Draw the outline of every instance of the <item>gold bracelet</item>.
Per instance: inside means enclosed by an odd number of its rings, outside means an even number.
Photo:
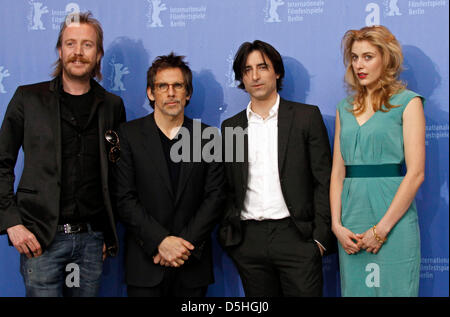
[[[380,244],[382,244],[387,241],[387,237],[386,237],[383,239],[377,235],[376,230],[376,226],[375,224],[372,228],[372,231],[375,238]]]

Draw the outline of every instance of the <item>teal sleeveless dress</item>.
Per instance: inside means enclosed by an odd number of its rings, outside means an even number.
[[[342,296],[365,296],[369,297],[382,296],[418,296],[420,272],[420,240],[417,211],[414,201],[407,211],[390,232],[386,241],[377,254],[369,253],[362,249],[356,254],[348,255],[339,243],[339,260]],[[337,105],[340,121],[340,143],[341,153],[346,165],[376,165],[395,164],[404,164],[402,114],[409,101],[415,97],[420,97],[424,103],[424,98],[409,90],[405,90],[391,97],[390,101],[391,105],[401,105],[386,112],[378,111],[366,122],[360,126],[352,113],[347,110],[353,108],[346,98]],[[357,234],[366,232],[382,218],[390,205],[404,176],[372,177],[346,177],[343,184],[341,217],[342,225]]]

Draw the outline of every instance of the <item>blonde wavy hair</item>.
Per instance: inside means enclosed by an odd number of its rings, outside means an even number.
[[[373,109],[375,112],[379,110],[383,112],[388,112],[391,108],[398,107],[398,105],[390,105],[389,100],[393,95],[406,88],[406,85],[398,79],[402,70],[403,56],[401,46],[393,34],[385,26],[370,26],[364,27],[359,30],[350,30],[345,33],[342,42],[344,64],[346,67],[345,80],[349,92],[353,94],[353,105],[356,106],[352,111],[354,115],[359,115],[365,111],[366,101],[368,97],[366,87],[360,84],[352,66],[352,47],[354,42],[359,41],[366,41],[378,48],[382,56],[382,65],[383,69],[376,88],[370,97]]]

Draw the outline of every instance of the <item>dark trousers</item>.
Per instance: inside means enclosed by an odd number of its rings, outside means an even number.
[[[253,297],[269,297],[292,296],[298,297],[302,296],[313,297],[322,296],[323,279],[322,274],[322,258],[317,244],[313,239],[306,241],[302,239],[296,226],[289,217],[281,220],[247,221],[242,221],[243,238],[241,244],[229,250],[230,255],[234,262],[240,274],[246,296]]]
[[[127,291],[128,297],[205,297],[208,286],[201,287],[195,288],[189,288],[182,285],[177,277],[179,269],[175,268],[167,268],[163,279],[161,283],[153,287],[144,287],[129,285],[127,287]]]

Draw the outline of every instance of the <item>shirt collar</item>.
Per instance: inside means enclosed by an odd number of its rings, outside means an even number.
[[[270,118],[274,116],[278,115],[279,106],[280,100],[280,96],[281,95],[277,94],[277,98],[275,103],[272,107],[269,112],[269,116],[266,119]],[[246,112],[247,114],[247,118],[249,121],[252,117],[256,116],[257,118],[261,118],[261,116],[256,113],[252,111],[251,106],[251,101],[250,101],[247,106]]]

